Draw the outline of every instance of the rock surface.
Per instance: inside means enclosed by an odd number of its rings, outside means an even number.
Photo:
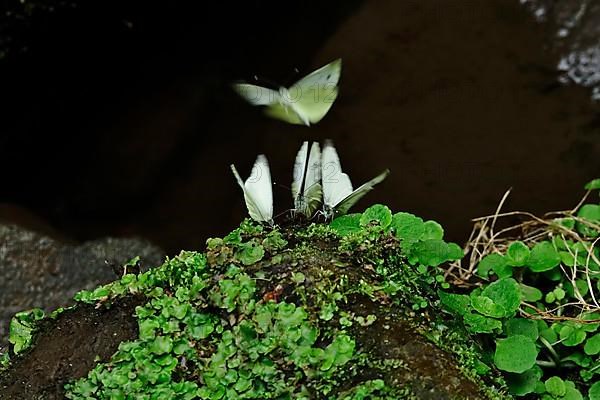
[[[555,1],[551,0],[520,0],[527,7],[538,21],[548,26],[550,47],[554,49],[559,55],[557,67],[562,74],[561,81],[574,83],[592,89],[592,98],[600,101],[600,1],[596,0]]]
[[[106,238],[77,245],[64,243],[43,235],[12,225],[0,225],[0,346],[7,343],[9,321],[16,312],[36,307],[50,311],[59,307],[69,305],[73,295],[80,290],[92,288],[117,278],[113,266],[125,263],[136,256],[140,256],[143,267],[151,267],[161,264],[164,257],[164,251],[144,240],[133,238]]]

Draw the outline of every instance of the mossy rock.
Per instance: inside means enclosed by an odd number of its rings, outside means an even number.
[[[364,213],[339,218],[331,224],[300,224],[271,229],[247,221],[223,239],[209,239],[205,253],[184,252],[153,270],[138,275],[126,274],[121,280],[76,296],[79,305],[36,322],[21,316],[19,335],[10,339],[20,344],[18,355],[12,355],[0,380],[0,398],[143,399],[436,399],[508,399],[504,385],[494,370],[485,364],[477,346],[460,325],[438,308],[437,289],[444,286],[437,265],[459,256],[456,245],[443,242],[440,225],[403,213],[392,216],[386,206],[373,206]],[[108,319],[116,317],[113,310],[125,310],[123,325],[129,334],[119,336],[121,341],[107,339]],[[74,332],[61,330],[66,321],[90,320],[95,328],[76,332],[88,338],[67,337]],[[93,344],[88,353],[71,349]],[[51,349],[63,345],[61,357]],[[103,352],[97,349],[104,339]]]

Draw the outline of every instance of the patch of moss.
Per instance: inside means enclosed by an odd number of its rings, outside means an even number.
[[[76,296],[79,302],[109,305],[128,295],[145,295],[146,303],[136,308],[140,336],[136,340],[122,343],[109,362],[97,364],[87,376],[67,385],[67,398],[153,399],[157,398],[210,399],[258,398],[263,399],[440,399],[444,398],[505,399],[504,388],[464,329],[438,309],[438,289],[446,287],[439,265],[462,256],[457,246],[443,241],[443,231],[439,224],[403,213],[393,214],[386,206],[376,205],[359,214],[343,216],[330,223],[270,229],[247,220],[225,238],[209,239],[205,253],[184,252],[155,269],[138,275],[126,274],[120,280]]]

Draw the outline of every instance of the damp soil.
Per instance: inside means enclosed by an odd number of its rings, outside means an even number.
[[[55,400],[64,399],[64,386],[68,381],[86,376],[98,360],[107,361],[114,353],[121,342],[135,339],[138,335],[138,324],[134,314],[135,306],[142,304],[142,297],[129,297],[110,307],[96,307],[89,305],[79,305],[75,308],[62,313],[54,320],[47,320],[42,324],[30,350],[15,359],[7,373],[0,375],[0,398],[8,400]]]

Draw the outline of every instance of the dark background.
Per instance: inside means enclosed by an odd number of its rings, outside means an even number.
[[[144,236],[173,254],[182,249],[201,249],[207,237],[226,234],[245,216],[242,194],[230,173],[229,164],[234,162],[245,177],[257,153],[267,154],[275,182],[276,213],[292,206],[288,189],[294,156],[302,140],[333,138],[344,166],[356,186],[388,167],[393,174],[357,205],[357,211],[376,201],[444,224],[448,238],[463,244],[471,230],[470,218],[492,213],[506,189],[514,187],[506,208],[541,212],[572,207],[580,199],[584,182],[600,176],[600,115],[586,88],[558,84],[549,26],[538,23],[518,1],[414,0],[281,2],[252,0],[241,2],[55,2],[4,1],[0,25],[0,163],[2,174],[0,218],[80,241],[105,236]],[[229,90],[230,81],[258,77],[286,85],[339,56],[343,61],[340,96],[326,118],[313,128],[293,126],[268,119]]]

